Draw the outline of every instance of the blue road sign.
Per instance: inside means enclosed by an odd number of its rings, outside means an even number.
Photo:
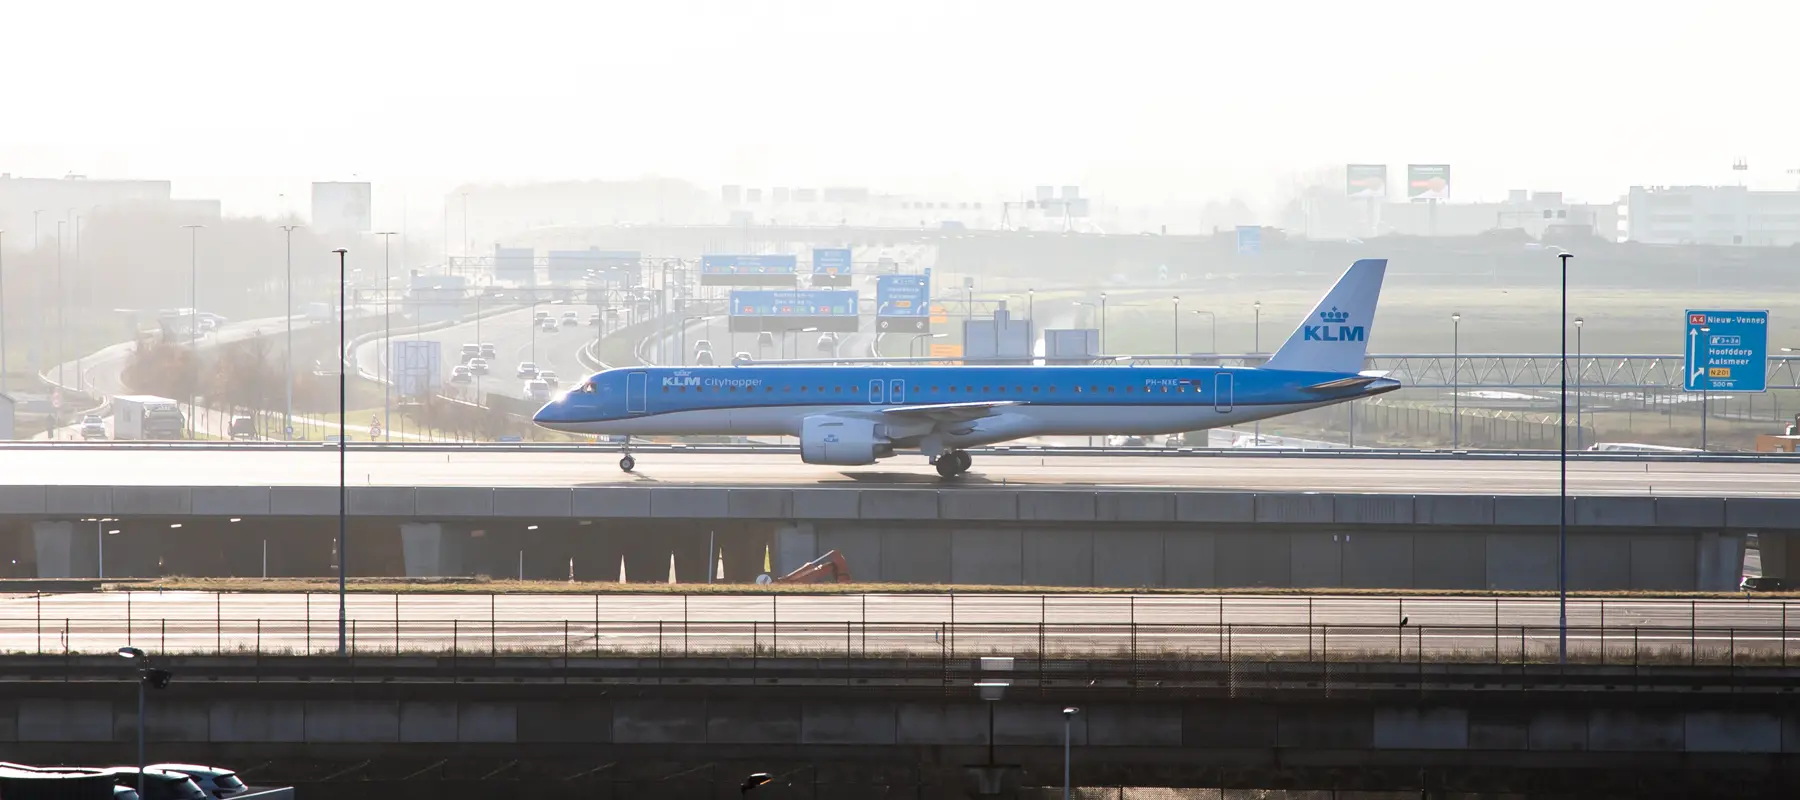
[[[1761,392],[1766,390],[1768,321],[1768,311],[1738,311],[1688,310],[1686,316],[1684,379],[1686,391],[1729,392]]]
[[[1260,253],[1261,237],[1261,228],[1257,226],[1237,226],[1236,231],[1236,252],[1240,255],[1256,255]]]
[[[812,252],[812,271],[814,275],[850,275],[852,271],[852,250],[848,248],[834,249],[826,249],[814,248]]]
[[[820,331],[853,332],[859,328],[858,292],[853,290],[735,290],[730,293],[730,329],[735,332],[781,331],[815,327]]]
[[[921,333],[930,331],[930,274],[928,270],[924,275],[881,275],[877,277],[876,305],[877,329],[882,332],[901,333]]]

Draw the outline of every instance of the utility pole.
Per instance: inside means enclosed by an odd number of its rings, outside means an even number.
[[[391,441],[392,422],[391,415],[394,369],[392,364],[391,343],[391,300],[390,252],[389,245],[395,232],[384,231],[374,233],[383,238],[384,255],[382,293],[382,302],[384,325],[382,340],[382,351],[378,361],[383,367],[382,381],[384,388],[383,437],[385,441]]]
[[[295,379],[292,369],[293,283],[292,278],[291,233],[301,225],[280,225],[285,234],[286,268],[285,288],[286,292],[286,340],[284,357],[285,395],[284,428],[284,441],[292,439],[292,385]]]

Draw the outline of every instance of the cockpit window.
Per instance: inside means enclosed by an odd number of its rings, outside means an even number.
[[[583,393],[588,394],[592,394],[596,392],[596,385],[590,381],[583,384],[580,390]]]

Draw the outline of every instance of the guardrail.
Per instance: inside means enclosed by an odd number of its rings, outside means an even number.
[[[1295,448],[1109,447],[1021,445],[997,445],[969,450],[973,454],[998,457],[1217,458],[1374,459],[1508,461],[1555,461],[1560,457],[1556,450],[1427,450],[1372,448],[1299,449]],[[0,441],[0,451],[54,448],[74,450],[317,450],[319,442],[239,441]],[[514,442],[374,442],[350,441],[346,447],[353,452],[405,451],[410,452],[517,451],[541,453],[564,452],[610,452],[611,443]],[[1569,451],[1569,460],[1579,462],[1800,463],[1800,453],[1750,452],[1682,453],[1615,451]],[[799,455],[798,445],[757,443],[700,444],[632,442],[633,452],[676,454],[760,454]]]
[[[438,620],[356,618],[345,624],[346,655],[354,658],[422,654],[453,659],[527,657],[655,660],[701,658],[914,659],[949,660],[1002,655],[1042,662],[1078,660],[1130,661],[1146,670],[1160,667],[1175,681],[1195,671],[1195,664],[1244,660],[1277,663],[1531,666],[1558,663],[1559,628],[1554,625],[1275,623],[1164,623],[755,621],[442,619]],[[280,657],[336,654],[339,622],[327,606],[312,618],[73,618],[0,620],[0,641],[9,652],[69,658],[113,654],[122,643],[166,655]],[[1792,642],[1800,633],[1783,624],[1766,626],[1572,625],[1567,628],[1568,664],[1647,667],[1787,667],[1800,651]],[[594,666],[641,671],[639,663]],[[64,680],[82,674],[71,669],[59,673]],[[713,669],[724,674],[738,669],[727,664]],[[1791,691],[1792,676],[1780,688]]]

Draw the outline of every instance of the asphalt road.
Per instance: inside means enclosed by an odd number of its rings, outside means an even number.
[[[1199,657],[1274,651],[1342,656],[1394,653],[1516,660],[1522,648],[1533,659],[1555,654],[1558,606],[1554,598],[1306,597],[1159,595],[846,595],[842,596],[506,595],[351,594],[346,607],[358,652],[452,648],[477,654],[497,650],[702,652],[771,647],[791,653],[895,652],[1026,655],[1042,647],[1060,653],[1173,652]],[[335,648],[337,611],[335,595],[118,592],[0,599],[0,646],[14,652],[109,652],[125,641],[160,652],[327,651]],[[1777,600],[1570,600],[1570,652],[1629,660],[1633,650],[1685,659],[1691,650],[1708,657],[1775,657],[1800,617]]]
[[[588,374],[577,358],[576,353],[594,338],[596,329],[587,325],[593,306],[544,303],[537,307],[559,319],[566,311],[574,311],[579,318],[576,326],[558,326],[556,331],[542,331],[533,323],[534,311],[528,308],[485,317],[478,321],[414,335],[396,328],[392,340],[414,339],[435,340],[441,343],[446,395],[456,396],[461,391],[465,399],[474,400],[477,388],[476,382],[460,387],[448,382],[452,369],[460,363],[460,348],[465,343],[494,343],[498,357],[490,360],[491,372],[478,380],[480,395],[496,394],[522,398],[525,380],[516,376],[519,362],[534,361],[541,369],[556,370],[565,387]],[[380,339],[361,344],[356,350],[356,361],[365,369],[379,374]]]
[[[1088,456],[976,455],[973,473],[960,480],[944,481],[919,456],[901,456],[871,467],[847,468],[802,464],[796,455],[695,452],[640,452],[636,474],[620,473],[613,448],[597,446],[579,452],[459,451],[351,451],[348,464],[359,486],[533,486],[552,487],[654,485],[882,487],[917,488],[1023,486],[1049,488],[1180,488],[1205,490],[1519,494],[1554,494],[1557,490],[1557,464],[1550,461],[1445,460],[1216,457],[1201,455]],[[117,449],[107,451],[55,447],[9,451],[0,485],[336,485],[337,454],[323,451]],[[1800,497],[1800,464],[1789,462],[1606,462],[1573,462],[1569,469],[1569,491],[1576,495],[1748,497],[1752,496]]]

